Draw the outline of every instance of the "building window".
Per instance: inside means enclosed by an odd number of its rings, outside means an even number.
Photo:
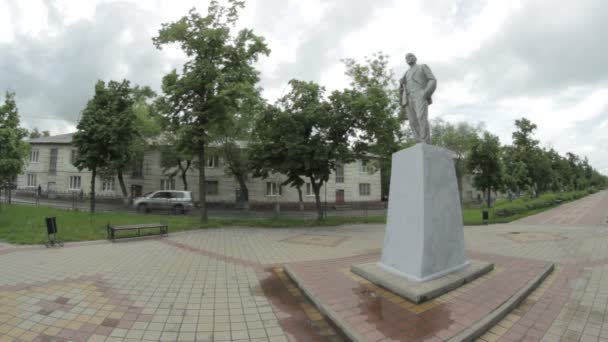
[[[72,151],[71,149],[70,159],[70,163],[73,165],[75,165],[77,156],[77,150],[73,149]]]
[[[31,150],[30,153],[30,162],[38,162],[39,152],[39,150]]]
[[[340,162],[339,161],[336,165],[336,175],[335,182],[338,183],[344,183],[344,165]]]
[[[111,191],[115,191],[115,185],[114,178],[109,178],[102,180],[102,191],[111,192]]]
[[[27,186],[30,187],[35,187],[37,185],[36,178],[36,174],[27,174]]]
[[[70,176],[70,184],[69,189],[72,190],[80,190],[81,188],[81,176]]]
[[[219,193],[219,185],[218,181],[207,181],[205,182],[206,188],[206,192],[205,190],[206,195],[218,195]]]
[[[50,154],[49,173],[51,175],[55,175],[57,171],[57,160],[58,150],[55,148],[50,150]]]
[[[368,161],[362,160],[360,161],[360,165],[359,172],[362,173],[369,173],[370,171],[370,166]]]
[[[314,190],[313,192],[312,184],[310,183],[306,183],[306,194],[307,196],[311,196],[314,195]]]
[[[160,182],[160,189],[163,190],[175,190],[175,179],[173,178],[170,178],[166,179],[161,179]]]
[[[369,196],[370,194],[370,183],[360,183],[359,186],[359,195],[362,196]]]
[[[274,196],[281,195],[281,188],[277,183],[273,182],[266,182],[266,196]]]
[[[206,159],[205,167],[208,168],[214,168],[218,166],[218,156],[208,156]]]
[[[143,157],[139,157],[134,160],[132,171],[132,178],[143,178]]]

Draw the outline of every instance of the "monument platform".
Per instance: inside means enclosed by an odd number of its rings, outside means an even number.
[[[351,265],[377,262],[379,254],[336,259],[304,262],[285,265],[286,272],[320,310],[324,314],[347,336],[354,341],[386,341],[390,340],[411,341],[470,341],[482,335],[521,303],[553,271],[553,265],[540,261],[494,255],[468,254],[469,260],[483,260],[496,266],[492,271],[454,290],[419,304],[376,285],[351,271]],[[546,291],[554,280],[552,276],[535,294]]]
[[[375,284],[391,291],[396,294],[406,298],[410,301],[417,304],[432,299],[457,288],[462,285],[468,283],[489,272],[494,268],[493,264],[483,261],[473,260],[469,260],[469,263],[463,268],[434,279],[422,282],[413,281],[402,277],[394,273],[387,271],[377,262],[355,265],[351,266],[351,271],[356,274]]]

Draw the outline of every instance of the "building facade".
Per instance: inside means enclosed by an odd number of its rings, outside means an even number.
[[[55,136],[36,138],[29,141],[31,148],[30,157],[25,172],[18,177],[18,190],[34,192],[38,190],[50,197],[61,197],[88,196],[90,190],[91,172],[87,170],[78,171],[73,165],[77,150],[72,144],[72,134],[64,134]],[[354,205],[381,202],[380,172],[369,163],[357,161],[352,163],[340,165],[321,190],[321,201],[337,205]],[[184,190],[184,185],[179,175],[170,178],[161,168],[161,154],[159,150],[152,149],[145,152],[143,157],[132,170],[125,172],[124,177],[128,194],[132,198],[157,190]],[[204,165],[207,185],[206,196],[208,203],[229,206],[239,205],[242,200],[238,183],[233,177],[227,175],[222,158],[211,155]],[[249,194],[250,204],[299,203],[299,196],[296,188],[280,185],[286,178],[281,175],[274,175],[267,179],[250,178],[247,183]],[[116,177],[104,179],[99,177],[96,181],[96,198],[122,199],[120,186]],[[187,174],[188,190],[192,191],[194,199],[198,199],[198,171],[191,167]],[[302,188],[303,202],[313,204],[315,200],[311,185],[307,183]]]

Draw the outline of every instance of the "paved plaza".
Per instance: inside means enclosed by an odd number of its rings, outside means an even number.
[[[311,279],[329,290],[334,283],[351,282],[365,291],[343,295],[362,297],[369,305],[360,309],[361,313],[382,308],[365,298],[376,297],[419,313],[441,307],[441,323],[456,331],[480,314],[485,301],[498,300],[499,295],[486,291],[476,296],[471,287],[492,283],[524,282],[527,276],[515,269],[523,264],[539,267],[554,262],[555,270],[527,299],[480,339],[486,341],[608,341],[608,203],[608,190],[528,218],[508,224],[464,228],[468,257],[489,259],[497,264],[495,270],[448,297],[458,300],[459,305],[444,305],[446,298],[439,297],[435,303],[414,305],[372,286],[348,271],[349,264],[379,258],[384,236],[384,225],[359,225],[313,228],[267,229],[238,227],[171,233],[169,237],[128,240],[115,243],[100,241],[67,244],[62,248],[47,249],[39,246],[14,246],[0,243],[0,341],[340,341],[346,339],[311,303],[285,272],[284,266],[301,267],[308,265],[339,265],[340,271]],[[404,334],[366,336],[370,340],[441,340],[447,337],[434,328],[432,314],[414,337]],[[361,326],[385,324],[378,316],[366,318],[362,313]],[[520,275],[510,279],[509,272]]]

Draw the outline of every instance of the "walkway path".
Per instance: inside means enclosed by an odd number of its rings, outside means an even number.
[[[365,255],[379,255],[385,233],[383,225],[354,225],[336,227],[287,229],[227,228],[171,233],[169,237],[111,243],[103,241],[69,244],[62,248],[0,246],[0,341],[245,341],[334,341],[342,338],[317,312],[283,273],[281,266],[286,263],[310,260],[328,260]],[[506,341],[521,339],[555,341],[608,341],[608,225],[604,222],[608,211],[608,192],[602,192],[541,214],[509,224],[465,228],[467,249],[471,252],[555,262],[557,267],[553,282],[563,280],[568,292],[562,304],[557,296],[547,299],[552,292],[532,294],[541,300],[530,299],[483,339],[489,340],[501,338]],[[544,330],[526,315],[539,315],[538,305],[552,304],[557,308],[556,317]]]

